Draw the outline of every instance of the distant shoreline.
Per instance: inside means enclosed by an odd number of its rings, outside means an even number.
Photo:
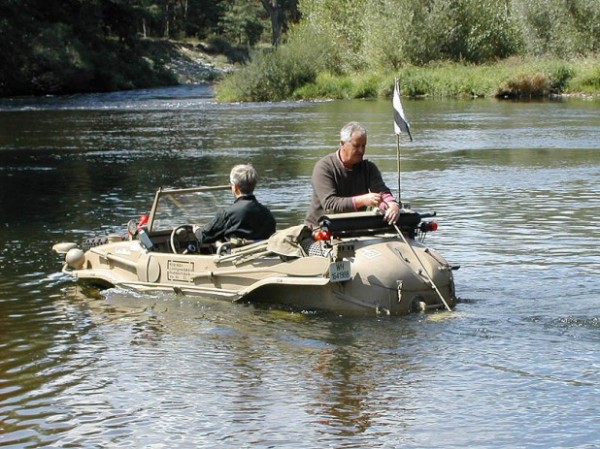
[[[399,79],[402,96],[412,98],[492,98],[512,100],[517,99],[536,99],[565,97],[600,98],[600,57],[575,58],[571,60],[555,58],[532,58],[514,57],[485,64],[472,64],[443,61],[421,66],[407,65],[392,71],[370,70],[358,73],[336,74],[318,72],[309,79],[303,72],[291,73],[277,69],[283,66],[276,58],[265,59],[259,64],[249,63],[217,83],[216,90],[217,100],[224,102],[247,101],[275,101],[294,100],[391,98],[395,78]],[[290,83],[289,79],[294,80],[302,79],[302,82]]]
[[[145,82],[134,79],[126,83],[109,88],[91,83],[81,86],[72,86],[65,82],[67,89],[59,92],[20,92],[6,97],[35,95],[67,95],[79,93],[93,93],[179,85],[211,84],[215,86],[215,97],[218,101],[229,102],[245,101],[328,100],[362,98],[390,98],[394,77],[401,78],[401,96],[413,98],[495,98],[503,99],[580,98],[593,100],[600,99],[600,58],[590,58],[571,61],[515,58],[484,65],[467,65],[445,62],[422,67],[413,66],[401,68],[395,73],[359,73],[336,76],[329,74],[319,74],[316,79],[287,95],[266,100],[253,98],[251,89],[245,88],[246,71],[252,70],[252,63],[245,65],[236,65],[230,62],[225,55],[212,52],[202,43],[159,40],[149,40],[140,58],[147,61],[147,71],[168,74]]]

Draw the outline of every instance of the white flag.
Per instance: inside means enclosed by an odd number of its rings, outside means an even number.
[[[394,120],[394,130],[396,135],[400,135],[402,133],[407,133],[411,141],[413,140],[410,131],[410,126],[408,122],[405,117],[403,108],[400,99],[400,94],[399,90],[398,79],[395,79],[395,82],[393,98]]]

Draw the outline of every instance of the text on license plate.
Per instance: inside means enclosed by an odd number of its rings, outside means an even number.
[[[334,262],[330,264],[329,270],[330,282],[339,282],[346,281],[351,279],[351,265],[349,261],[340,261],[338,262]]]

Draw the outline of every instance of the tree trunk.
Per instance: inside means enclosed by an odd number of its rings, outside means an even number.
[[[169,37],[170,29],[169,25],[170,19],[170,8],[169,1],[167,0],[165,3],[165,22],[164,37],[168,39]]]
[[[283,12],[282,7],[278,4],[278,0],[261,0],[261,2],[268,13],[269,14],[272,27],[272,46],[278,46],[280,42],[281,38],[282,30],[282,20]]]

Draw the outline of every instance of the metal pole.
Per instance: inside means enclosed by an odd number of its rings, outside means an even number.
[[[425,267],[423,263],[412,246],[407,240],[400,230],[396,224],[393,224],[396,230],[402,239],[409,247],[414,255],[421,266],[423,270],[425,276],[431,284],[433,288],[440,298],[445,307],[448,311],[452,311],[448,304],[430,276]]]
[[[397,166],[398,188],[398,203],[401,209],[403,206],[402,207],[401,193],[401,180],[400,159],[400,137],[401,136],[397,135]]]

